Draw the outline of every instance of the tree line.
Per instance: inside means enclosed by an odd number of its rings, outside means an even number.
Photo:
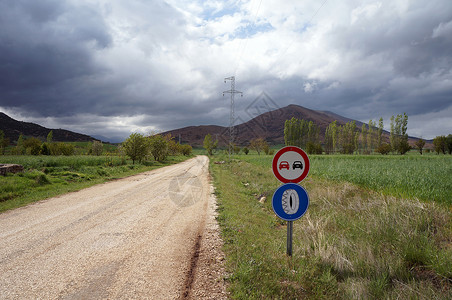
[[[118,146],[119,155],[128,155],[132,160],[134,164],[137,161],[141,162],[151,156],[157,161],[162,161],[171,155],[190,155],[192,152],[192,147],[189,145],[183,145],[176,143],[171,135],[164,136],[157,134],[147,136],[137,133],[132,133],[122,144]],[[14,147],[8,152],[13,155],[61,155],[68,156],[76,154],[75,145],[70,143],[56,142],[53,141],[53,133],[51,130],[44,142],[35,137],[26,138],[22,135],[20,135]],[[100,141],[94,140],[87,151],[88,155],[101,156],[104,152],[104,144]],[[4,153],[6,148],[9,144],[9,139],[5,137],[4,132],[0,129],[0,155]]]
[[[47,136],[45,142],[35,137],[26,138],[21,134],[20,134],[15,146],[10,151],[12,155],[63,155],[67,156],[74,155],[75,150],[75,146],[71,144],[60,142],[53,142],[53,131],[50,131]],[[0,129],[0,154],[4,154],[6,148],[10,142],[8,138],[5,138],[4,132]]]
[[[249,151],[252,150],[256,151],[259,155],[264,152],[267,155],[274,155],[274,150],[270,148],[270,145],[266,142],[264,138],[255,138],[249,141],[249,145],[242,148],[235,144],[230,145],[230,148],[234,154],[238,154],[242,151],[244,154],[248,155]],[[218,141],[217,139],[214,141],[211,134],[207,134],[204,139],[203,146],[209,156],[213,155],[216,151],[218,147]]]
[[[400,114],[390,117],[390,129],[389,144],[384,140],[383,135],[384,125],[383,118],[380,118],[378,122],[370,120],[368,124],[363,124],[359,129],[355,121],[348,122],[344,125],[340,125],[335,121],[329,124],[325,131],[323,148],[319,137],[320,127],[313,122],[302,119],[293,118],[285,121],[284,132],[284,140],[286,145],[293,145],[304,149],[311,154],[320,154],[324,152],[327,154],[337,153],[348,154],[358,153],[363,154],[371,154],[373,151],[381,154],[387,154],[391,152],[403,155],[412,148],[408,142],[407,125],[408,127],[408,117],[406,113]],[[434,139],[435,151],[445,153],[449,148],[452,152],[452,134],[447,137],[443,136]],[[423,138],[416,141],[415,146],[422,155],[425,144]]]
[[[132,159],[134,165],[136,161],[141,162],[151,156],[157,161],[163,161],[170,155],[176,155],[180,154],[188,156],[192,154],[192,147],[186,144],[182,145],[175,142],[173,137],[169,134],[164,136],[159,134],[154,134],[147,137],[139,133],[132,133],[122,144],[121,146],[126,155]]]
[[[452,154],[452,134],[447,135],[449,136],[443,136],[445,135],[435,137],[433,140],[434,149],[437,153],[438,154],[442,153],[444,154],[449,153],[447,154]]]

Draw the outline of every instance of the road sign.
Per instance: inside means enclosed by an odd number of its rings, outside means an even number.
[[[298,219],[304,215],[309,205],[309,198],[307,193],[304,188],[297,184],[292,183],[288,183],[279,187],[275,192],[272,199],[272,206],[274,211],[277,216],[284,220],[289,221],[293,221]]]
[[[302,181],[307,176],[309,171],[310,165],[309,159],[306,153],[301,149],[297,147],[293,146],[288,146],[279,150],[275,155],[273,159],[272,166],[273,172],[277,179],[284,183],[298,183]]]

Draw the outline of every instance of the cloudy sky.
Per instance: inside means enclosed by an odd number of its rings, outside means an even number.
[[[230,81],[224,83],[224,77],[236,76],[236,88],[245,94],[236,99],[236,115],[244,122],[251,117],[246,111],[264,91],[279,108],[293,103],[317,110],[326,110],[365,122],[383,117],[388,128],[390,116],[406,112],[409,116],[408,134],[428,139],[452,132],[452,0],[314,1],[294,0],[204,1],[170,0],[0,0],[0,110],[17,119],[35,122],[47,127],[68,129],[95,136],[101,135],[113,140],[121,140],[132,132],[146,133],[204,124],[228,125],[229,119],[229,95],[222,96],[223,91],[230,89]]]

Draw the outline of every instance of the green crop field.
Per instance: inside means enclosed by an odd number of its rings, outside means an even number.
[[[232,299],[452,299],[452,222],[450,206],[450,157],[357,156],[311,156],[311,172],[302,184],[309,193],[310,203],[307,213],[300,219],[294,222],[293,247],[293,257],[286,256],[286,223],[275,216],[271,204],[271,198],[276,188],[281,184],[273,175],[271,169],[272,156],[240,155],[229,161],[227,156],[218,155],[211,158],[211,168],[219,209],[218,219],[222,234],[231,295]],[[428,168],[428,176],[437,176],[429,181],[421,181],[423,175],[417,172]],[[430,191],[416,187],[416,180],[428,184]],[[263,204],[258,200],[263,197],[267,198]],[[386,182],[392,185],[385,188]]]
[[[347,181],[378,192],[399,197],[410,198],[415,198],[428,201],[434,201],[448,204],[452,204],[452,155],[431,155],[427,156],[413,155],[402,156],[398,155],[390,155],[386,156],[378,155],[309,155],[311,166],[309,176],[319,177],[335,181]],[[258,155],[241,155],[241,159],[256,165],[271,167],[272,156]]]

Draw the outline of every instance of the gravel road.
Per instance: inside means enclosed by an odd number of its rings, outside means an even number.
[[[182,163],[99,185],[76,192],[38,202],[32,205],[0,214],[0,299],[140,299],[225,298],[223,259],[217,227],[214,217],[215,203],[208,175],[208,157],[199,156]]]

